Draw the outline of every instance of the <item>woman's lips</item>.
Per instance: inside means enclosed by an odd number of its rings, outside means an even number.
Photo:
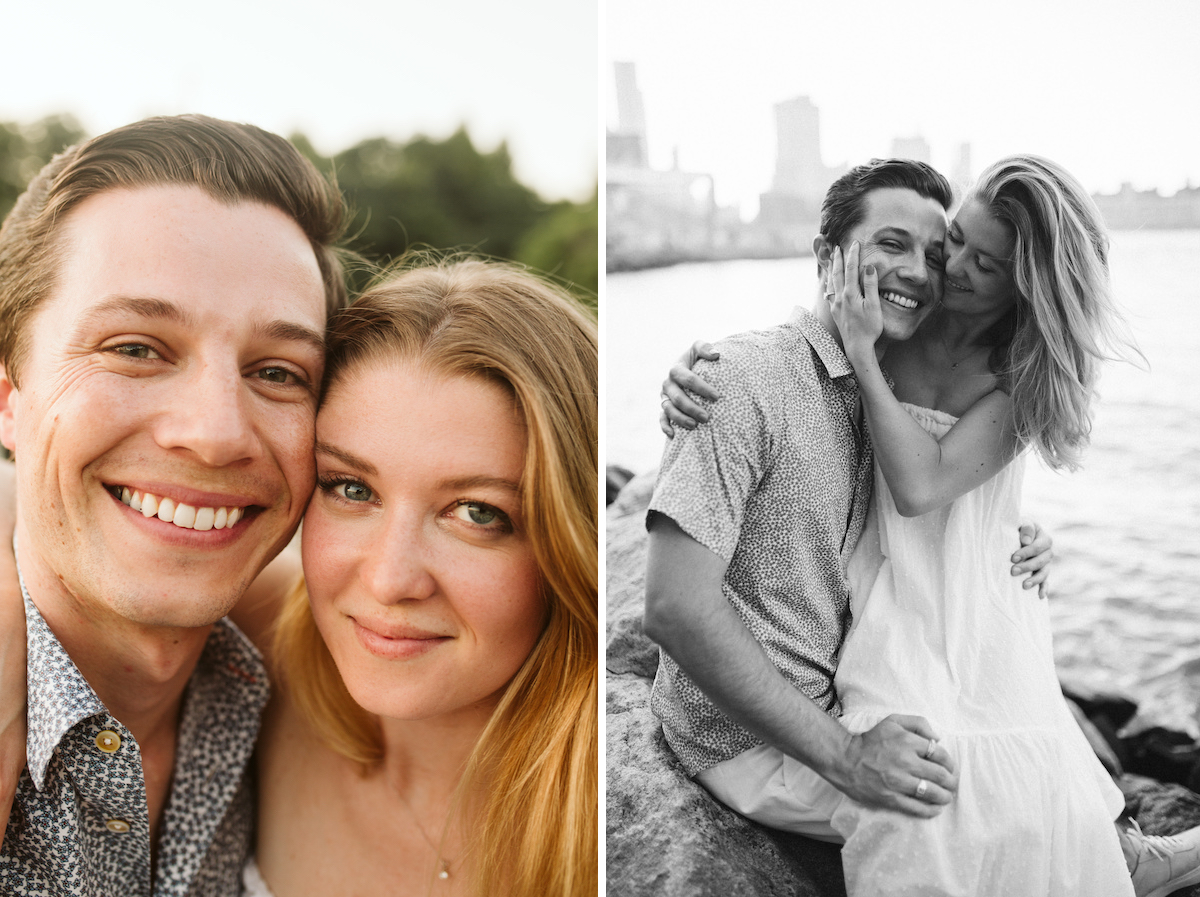
[[[362,624],[355,618],[351,617],[355,633],[361,644],[370,653],[385,660],[397,660],[410,659],[427,653],[444,643],[449,641],[451,637],[411,628],[399,629],[391,629],[380,627],[383,631]]]

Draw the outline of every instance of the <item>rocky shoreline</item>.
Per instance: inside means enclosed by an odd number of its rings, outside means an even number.
[[[837,847],[770,830],[746,820],[718,803],[687,777],[664,741],[660,727],[649,711],[649,693],[657,663],[657,647],[643,634],[641,626],[646,544],[644,517],[654,480],[653,473],[610,485],[619,489],[607,513],[606,650],[606,876],[608,897],[842,897],[845,892]],[[1184,787],[1127,774],[1118,779],[1132,813],[1147,834],[1167,834],[1200,824],[1200,796]],[[1191,897],[1200,897],[1200,885],[1177,893]]]

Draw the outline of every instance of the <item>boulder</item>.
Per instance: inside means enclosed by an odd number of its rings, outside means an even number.
[[[658,648],[641,631],[646,551],[644,517],[655,479],[652,474],[637,477],[625,486],[607,511],[606,694],[606,878],[609,897],[768,897],[836,897],[845,893],[837,847],[764,828],[720,805],[689,778],[665,742],[660,726],[649,710],[649,695],[658,660]]]
[[[649,711],[649,695],[658,660],[658,648],[641,632],[646,552],[644,517],[655,480],[652,472],[630,480],[607,510],[606,653],[606,878],[608,897],[842,897],[845,893],[839,851],[835,846],[761,827],[721,805],[688,778],[663,738],[661,727]],[[1119,780],[1133,813],[1147,834],[1167,834],[1200,824],[1200,797],[1187,789],[1128,774]],[[1179,893],[1192,897],[1200,897],[1200,886]]]

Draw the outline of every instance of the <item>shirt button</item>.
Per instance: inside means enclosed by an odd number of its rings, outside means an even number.
[[[105,753],[114,753],[120,748],[121,742],[120,736],[116,732],[109,730],[103,730],[96,735],[95,742],[98,748]]]
[[[107,820],[105,824],[109,831],[116,833],[126,833],[130,831],[131,826],[127,821],[115,818]]]

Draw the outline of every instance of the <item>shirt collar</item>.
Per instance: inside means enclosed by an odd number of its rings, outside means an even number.
[[[854,371],[844,352],[833,336],[812,312],[802,307],[796,306],[788,322],[797,327],[812,347],[824,366],[829,377],[833,379],[854,375]]]
[[[21,580],[27,625],[27,700],[28,706],[27,761],[30,774],[38,790],[42,790],[47,769],[55,749],[67,731],[80,721],[105,711],[104,706],[40,614]]]
[[[27,630],[27,765],[36,788],[42,791],[50,760],[66,733],[81,721],[108,711],[39,612],[29,594],[17,567],[25,607]],[[243,692],[256,713],[261,710],[269,693],[267,674],[259,652],[231,621],[223,619],[216,623],[208,639],[192,679],[216,677],[223,680],[218,687]]]

